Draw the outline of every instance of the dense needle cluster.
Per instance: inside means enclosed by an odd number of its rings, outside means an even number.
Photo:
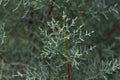
[[[120,78],[120,50],[120,1],[118,0],[73,0],[17,0],[0,0],[0,80],[119,80]]]

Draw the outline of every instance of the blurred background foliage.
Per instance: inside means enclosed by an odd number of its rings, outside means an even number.
[[[120,1],[118,0],[60,0],[0,0],[0,42],[1,40],[0,49],[0,79],[3,80],[118,80],[120,77],[120,48]]]

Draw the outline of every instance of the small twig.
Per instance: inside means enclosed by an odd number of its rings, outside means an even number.
[[[120,22],[117,22],[113,28],[104,33],[105,36],[107,37],[112,35],[115,31],[120,29]]]
[[[80,11],[85,11],[92,2],[94,0],[88,0],[86,4],[82,6],[81,5]]]
[[[67,71],[68,75],[68,80],[70,80],[70,63],[67,63],[67,69],[68,73]]]
[[[53,7],[54,3],[54,0],[52,0],[51,3],[50,7],[49,8],[47,13],[48,15],[46,16],[50,16],[52,14],[54,6]]]
[[[5,63],[9,63],[1,54],[0,56],[0,60],[1,60]]]

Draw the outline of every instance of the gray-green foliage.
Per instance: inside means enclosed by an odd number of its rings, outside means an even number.
[[[92,33],[94,32],[83,31],[84,25],[85,24],[82,24],[79,26],[76,25],[75,22],[77,19],[78,18],[72,19],[68,18],[64,13],[63,16],[62,21],[58,21],[53,18],[52,17],[52,21],[48,22],[48,29],[46,29],[39,27],[39,32],[35,33],[36,34],[41,38],[41,41],[43,44],[42,50],[40,51],[39,56],[40,62],[38,63],[44,65],[44,67],[43,69],[41,65],[40,68],[39,66],[40,70],[38,73],[36,70],[36,74],[40,75],[38,76],[40,77],[35,77],[36,78],[38,79],[39,78],[43,80],[46,80],[46,78],[58,80],[65,79],[67,79],[67,70],[65,65],[69,62],[73,68],[74,67],[76,68],[74,69],[79,69],[80,63],[79,65],[79,60],[83,58],[83,56],[88,55],[90,50],[90,49],[86,47],[86,43],[85,41],[87,37],[91,36],[91,32]],[[36,69],[39,65],[34,64],[37,66],[35,67]],[[47,71],[44,72],[44,68],[46,70],[47,68]],[[46,76],[44,79],[43,77],[46,75]],[[34,78],[34,76],[35,75],[30,75],[33,76]],[[31,74],[30,72],[29,74]],[[72,74],[74,74],[73,72]],[[50,30],[52,31],[49,31]]]
[[[106,36],[103,34],[113,28],[116,21],[119,21],[120,17],[119,16],[120,5],[119,0],[113,0],[115,1],[107,0],[55,0],[53,3],[54,7],[51,15],[47,15],[50,8],[52,0],[0,0],[0,39],[1,43],[0,48],[0,57],[3,56],[3,57],[0,61],[1,65],[0,66],[1,70],[0,71],[0,78],[7,80],[22,80],[20,79],[27,80],[67,80],[67,68],[66,66],[69,62],[70,66],[71,75],[71,80],[117,80],[120,78],[119,73],[120,66],[119,52],[120,42],[119,37],[120,31],[117,30],[109,36]],[[8,62],[4,62],[5,59]]]
[[[5,23],[1,23],[0,28],[0,38],[1,44],[3,44],[5,39],[5,33],[4,29]]]

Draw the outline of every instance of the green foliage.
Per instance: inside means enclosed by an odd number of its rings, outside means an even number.
[[[4,28],[4,24],[3,22],[0,26],[0,38],[1,44],[3,44],[5,39],[5,33]]]
[[[119,37],[120,31],[120,21],[119,23],[120,18],[119,14],[120,6],[120,1],[116,0],[110,1],[112,0],[70,0],[0,0],[0,44],[1,42],[0,49],[0,79],[5,80],[68,80],[69,70],[70,68],[70,76],[71,80],[118,80],[120,77],[119,75],[120,71],[120,53],[119,49],[120,45],[120,41]],[[70,64],[70,66],[67,65]]]

